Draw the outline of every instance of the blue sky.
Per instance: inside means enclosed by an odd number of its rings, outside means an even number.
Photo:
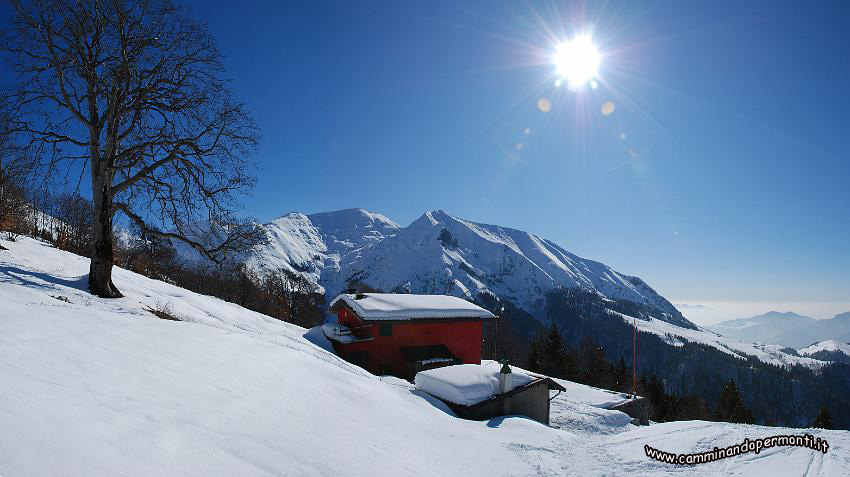
[[[354,207],[380,212],[405,226],[427,210],[444,209],[454,216],[526,230],[557,242],[573,252],[641,277],[674,303],[747,303],[746,313],[788,308],[822,318],[850,308],[850,43],[850,2],[682,2],[678,1],[606,2],[374,2],[368,1],[243,2],[210,0],[190,2],[196,18],[207,22],[222,51],[235,94],[255,113],[263,134],[258,187],[246,202],[245,214],[267,221],[294,210],[308,213]],[[556,43],[589,32],[603,56],[596,90],[558,87],[552,58]],[[602,115],[601,106],[613,102],[613,114]],[[551,102],[546,113],[537,106],[540,98]]]
[[[426,210],[443,209],[459,217],[532,231],[582,255],[642,277],[673,301],[850,303],[850,50],[847,39],[850,5],[845,2],[616,2],[592,3],[456,2],[250,2],[235,11],[231,2],[205,1],[194,6],[196,16],[207,21],[224,54],[236,93],[253,109],[263,130],[260,181],[246,213],[267,221],[290,211],[313,212],[355,207],[381,212],[405,226]],[[598,87],[577,92],[553,86],[557,77],[550,61],[556,39],[566,40],[581,32],[591,32],[603,56]],[[614,102],[614,112],[606,116],[599,110],[604,102]],[[536,106],[541,97],[553,105],[545,114]]]

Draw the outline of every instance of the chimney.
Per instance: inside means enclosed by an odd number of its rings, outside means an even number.
[[[361,292],[356,292],[355,297],[356,300],[358,300],[362,299],[366,297],[366,295],[364,292],[360,291]]]
[[[499,374],[499,393],[503,394],[511,390],[512,383],[512,378],[511,369],[506,361],[505,360]]]

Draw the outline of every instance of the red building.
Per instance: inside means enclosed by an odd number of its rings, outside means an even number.
[[[496,319],[492,313],[459,297],[441,295],[427,295],[363,293],[340,295],[331,302],[330,309],[337,314],[337,323],[323,325],[323,332],[332,342],[335,350],[341,357],[376,374],[388,374],[410,379],[419,371],[452,364],[480,364],[482,344],[483,320]]]

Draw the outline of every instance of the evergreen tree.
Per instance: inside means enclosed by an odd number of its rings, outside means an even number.
[[[821,407],[818,412],[815,419],[814,423],[812,425],[813,428],[828,429],[833,429],[833,424],[832,419],[829,413],[825,407]]]
[[[588,370],[589,378],[589,384],[596,387],[610,389],[614,387],[613,368],[605,356],[603,348],[597,345],[593,345],[590,351],[590,358]]]
[[[540,371],[548,376],[560,378],[566,378],[569,370],[568,357],[563,340],[558,329],[557,325],[553,323],[543,346],[540,361]]]
[[[618,361],[614,372],[615,384],[615,390],[623,392],[629,391],[631,387],[630,374],[625,364],[624,358],[622,354]]]
[[[531,344],[527,362],[527,369],[536,372],[541,372],[543,347],[544,345],[544,338],[541,331],[535,338]]]
[[[565,359],[565,374],[564,378],[575,382],[578,378],[579,372],[577,363],[576,352],[574,348],[568,348],[567,353]]]
[[[668,400],[663,385],[656,375],[653,374],[645,387],[644,395],[651,402],[654,412],[655,421],[663,421],[667,420]]]
[[[723,421],[737,423],[754,423],[754,418],[751,410],[745,407],[741,398],[736,382],[732,379],[725,384],[716,408],[715,416],[718,420]]]
[[[680,420],[712,420],[713,417],[704,400],[697,396],[687,394],[680,397],[673,396],[669,396],[670,405],[667,411],[667,421]]]
[[[637,387],[636,391],[639,396],[647,397],[648,382],[645,375],[640,375],[637,381]]]

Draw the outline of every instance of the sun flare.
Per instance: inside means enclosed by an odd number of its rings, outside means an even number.
[[[558,75],[567,80],[571,88],[578,89],[597,77],[601,57],[590,35],[580,35],[569,41],[560,44],[557,48],[553,59]]]

